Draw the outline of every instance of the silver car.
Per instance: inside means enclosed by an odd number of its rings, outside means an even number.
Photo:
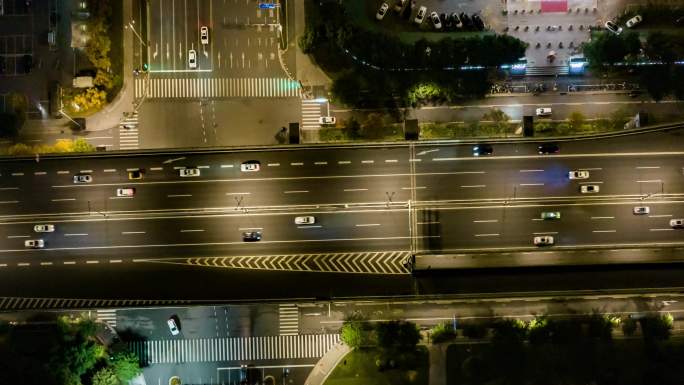
[[[589,177],[589,171],[583,170],[579,170],[575,171],[570,171],[568,175],[569,179],[588,179]]]
[[[533,244],[537,246],[542,246],[553,245],[554,243],[554,237],[549,235],[546,235],[542,236],[537,236],[533,238]]]
[[[78,175],[74,175],[73,180],[74,183],[78,184],[91,183],[92,181],[92,176],[88,174],[76,174]]]
[[[27,248],[31,248],[36,249],[44,248],[44,240],[40,239],[35,239],[37,240],[27,240],[24,242],[24,246]]]
[[[294,220],[295,224],[300,225],[307,225],[314,224],[315,222],[315,217],[313,216],[299,216],[294,218],[296,219]]]
[[[34,226],[34,232],[39,233],[50,232],[54,232],[55,230],[55,226],[51,224],[39,224]]]

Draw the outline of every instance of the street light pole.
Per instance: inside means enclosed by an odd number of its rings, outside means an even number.
[[[130,28],[133,32],[135,36],[139,39],[140,43],[141,44],[146,47],[147,47],[147,45],[143,40],[139,34],[138,34],[133,25],[133,24],[135,21],[133,19],[132,21],[127,24],[129,25],[126,25],[126,28],[130,27]]]

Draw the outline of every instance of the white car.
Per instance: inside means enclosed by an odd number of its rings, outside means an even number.
[[[179,170],[179,173],[180,177],[196,177],[200,176],[200,170],[197,168],[192,167],[190,168],[183,168]]]
[[[321,116],[319,119],[319,124],[324,125],[332,125],[336,123],[336,118],[332,116]]]
[[[258,161],[246,161],[241,164],[241,171],[244,172],[256,172],[260,170],[260,162]]]
[[[177,326],[175,319],[172,317],[167,320],[167,324],[172,335],[174,336],[179,334],[179,329]]]
[[[385,2],[383,2],[378,10],[376,14],[376,19],[378,20],[382,20],[387,12],[389,8],[389,5]]]
[[[543,236],[537,236],[533,238],[533,244],[537,246],[541,246],[552,245],[554,244],[554,240],[553,236],[547,235]]]
[[[642,21],[642,17],[639,15],[637,15],[627,21],[626,23],[626,27],[631,28],[632,28],[638,24]]]
[[[442,29],[442,25],[438,14],[436,13],[438,12],[433,12],[430,14],[430,18],[432,22],[435,29],[438,30]]]
[[[616,24],[611,21],[606,21],[605,26],[606,29],[613,33],[617,35],[619,35],[623,30],[622,28],[617,26]]]
[[[633,214],[636,215],[646,215],[650,213],[650,208],[647,206],[637,206],[633,208]]]
[[[669,223],[672,228],[684,228],[684,219],[671,219]]]
[[[92,181],[92,176],[88,174],[77,174],[79,175],[74,175],[73,180],[74,183],[80,184],[87,183],[91,183]]]
[[[295,224],[300,225],[307,225],[314,224],[315,222],[315,217],[313,216],[299,216],[294,218],[296,219],[294,220]]]
[[[204,26],[203,25],[200,29],[200,36],[201,44],[205,45],[209,43],[209,32],[208,27]]]
[[[27,240],[24,242],[24,246],[27,248],[32,248],[36,249],[40,248],[44,248],[44,240],[40,239],[35,239],[37,240]]]
[[[598,193],[600,189],[598,185],[586,184],[588,185],[581,185],[580,188],[580,192],[584,194],[593,193]]]
[[[418,11],[414,20],[415,23],[419,25],[422,24],[427,13],[427,9],[425,6],[421,6]]]
[[[116,191],[117,198],[118,197],[133,197],[135,194],[135,188],[118,188]]]
[[[552,109],[548,107],[543,107],[541,108],[537,108],[536,111],[536,116],[542,117],[551,116],[552,114]]]
[[[188,62],[189,68],[193,69],[197,68],[197,54],[195,50],[194,49],[190,49],[188,53]]]
[[[34,232],[39,233],[50,232],[54,232],[55,230],[55,226],[51,224],[40,224],[34,226]]]
[[[588,179],[589,177],[589,171],[583,170],[578,170],[574,171],[570,171],[568,174],[569,179],[573,180],[574,179]]]

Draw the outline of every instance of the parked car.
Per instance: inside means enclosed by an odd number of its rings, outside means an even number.
[[[473,156],[482,156],[491,155],[493,152],[493,147],[489,144],[478,144],[473,147]]]
[[[200,171],[198,168],[192,167],[187,167],[179,170],[179,173],[180,177],[196,177],[200,176]]]
[[[623,30],[622,28],[617,26],[616,24],[611,21],[606,21],[605,24],[604,23],[606,29],[613,33],[617,35],[619,35]]]
[[[684,219],[671,219],[669,223],[672,228],[684,228]]]
[[[569,179],[588,179],[589,177],[589,171],[583,170],[579,170],[575,171],[570,171],[568,174]]]
[[[589,184],[585,185],[581,185],[580,188],[580,192],[584,194],[594,193],[598,193],[600,190],[599,185],[596,185]]]
[[[135,188],[118,188],[116,191],[117,198],[118,197],[133,197],[135,194]]]
[[[242,234],[243,242],[255,242],[260,241],[262,237],[262,233],[259,231],[249,231],[247,232],[243,232]]]
[[[559,212],[542,212],[541,215],[541,219],[544,220],[556,220],[561,218],[561,213]]]
[[[201,44],[205,45],[208,44],[209,44],[209,31],[208,27],[204,26],[203,25],[200,29],[200,36]]]
[[[470,29],[472,26],[472,22],[467,14],[466,14],[462,12],[459,15],[459,17],[463,25],[463,28],[468,29]]]
[[[188,62],[189,68],[193,69],[197,68],[197,55],[195,50],[194,49],[190,49],[188,53]]]
[[[460,19],[457,13],[455,12],[451,14],[451,17],[453,25],[455,28],[459,29],[463,28],[463,24]]]
[[[414,20],[415,23],[419,25],[421,25],[424,20],[427,13],[427,9],[425,6],[421,6],[418,11]]]
[[[555,144],[549,143],[544,143],[546,144],[539,145],[538,148],[538,153],[541,155],[555,154],[559,152],[559,146]]]
[[[435,29],[438,30],[442,29],[442,24],[440,20],[439,15],[435,12],[434,11],[430,14],[430,18],[432,22]]]
[[[73,180],[74,183],[78,184],[91,183],[92,181],[92,176],[88,174],[76,174],[78,175],[74,175]]]
[[[633,17],[626,22],[626,27],[631,28],[632,28],[638,24],[642,21],[642,17],[639,15],[637,15]]]
[[[319,124],[324,125],[334,125],[336,122],[336,118],[333,116],[323,116],[319,117]]]
[[[260,162],[256,160],[251,160],[249,161],[243,162],[241,165],[241,171],[244,172],[256,172],[260,170]]]
[[[549,107],[542,107],[536,109],[536,116],[541,117],[547,117],[552,115],[552,109]]]
[[[32,55],[22,55],[21,67],[23,71],[23,72],[27,74],[31,72],[31,70],[33,67],[33,59]]]
[[[37,239],[33,240],[26,240],[23,245],[27,248],[31,248],[36,249],[44,248],[45,244],[43,239]]]
[[[537,236],[533,238],[533,244],[537,246],[542,246],[553,245],[554,243],[554,237],[549,235],[546,235],[542,236]]]
[[[636,215],[646,215],[650,213],[650,207],[646,206],[637,206],[633,208],[633,214]]]
[[[180,330],[175,319],[175,316],[173,316],[168,319],[167,320],[167,325],[172,335],[175,336],[179,334]]]
[[[300,225],[307,225],[314,224],[315,222],[315,217],[313,216],[299,216],[294,218],[296,219],[294,220],[295,224]]]
[[[483,20],[482,20],[478,14],[473,14],[471,18],[473,25],[473,27],[479,31],[483,31],[485,27]]]
[[[389,8],[389,6],[387,3],[383,2],[378,10],[376,14],[376,19],[378,20],[382,20],[387,12]]]
[[[47,232],[54,232],[55,230],[55,226],[51,224],[39,224],[34,226],[34,232],[40,233]]]

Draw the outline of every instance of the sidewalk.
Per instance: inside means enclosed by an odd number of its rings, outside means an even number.
[[[300,49],[298,43],[300,37],[304,35],[306,23],[305,20],[305,8],[304,1],[295,1],[295,44],[294,48],[296,53],[295,57],[296,65],[296,72],[295,76],[297,80],[301,81],[304,87],[324,86],[328,90],[332,84],[332,80],[311,60],[309,56],[303,53]]]
[[[429,385],[447,385],[446,352],[449,344],[442,343],[438,344],[431,344],[428,346],[429,358]]]
[[[344,343],[340,342],[329,350],[318,362],[305,381],[303,385],[322,385],[330,374],[341,360],[352,350]]]

